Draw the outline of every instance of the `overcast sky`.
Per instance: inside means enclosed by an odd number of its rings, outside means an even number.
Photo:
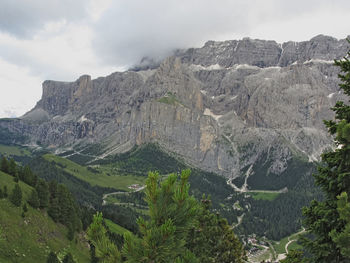
[[[344,0],[184,0],[0,0],[0,117],[20,116],[35,106],[42,93],[41,83],[47,79],[67,81],[73,81],[83,74],[89,74],[94,78],[107,75],[116,71],[121,71],[137,63],[144,56],[159,58],[164,57],[176,48],[200,47],[208,40],[240,39],[244,37],[275,40],[280,43],[291,40],[296,41],[308,40],[320,33],[342,39],[350,34],[350,0]]]

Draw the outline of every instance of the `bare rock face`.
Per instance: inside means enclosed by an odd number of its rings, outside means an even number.
[[[74,82],[44,81],[43,86],[43,96],[34,109],[15,122],[10,123],[0,122],[0,126],[5,127],[13,131],[21,131],[29,137],[32,142],[38,142],[56,149],[99,143],[105,149],[100,157],[130,150],[133,146],[156,141],[164,149],[181,157],[190,164],[232,178],[241,175],[246,168],[264,160],[270,164],[266,173],[281,174],[287,170],[292,159],[297,157],[307,161],[316,161],[320,153],[331,145],[332,141],[324,127],[323,120],[335,117],[330,109],[337,101],[345,98],[339,90],[337,77],[338,71],[333,65],[333,59],[338,59],[344,56],[349,48],[347,41],[324,36],[317,36],[309,41],[278,44],[274,41],[254,40],[248,39],[219,42],[209,41],[202,48],[177,51],[174,56],[167,58],[156,68],[144,70],[119,72],[93,80],[88,76],[83,76]]]

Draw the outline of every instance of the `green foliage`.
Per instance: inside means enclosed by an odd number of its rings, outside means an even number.
[[[3,197],[6,198],[8,197],[7,185],[4,185],[3,190]]]
[[[170,92],[168,92],[167,95],[157,100],[159,102],[171,105],[176,105],[181,104],[182,106],[182,103],[177,99],[175,95]]]
[[[266,154],[259,160],[254,164],[253,169],[253,173],[249,177],[247,181],[248,184],[251,189],[258,190],[279,190],[285,187],[289,189],[293,188],[296,184],[301,178],[305,174],[310,174],[314,169],[315,165],[312,163],[306,161],[295,156],[287,162],[288,167],[285,171],[280,174],[275,174],[269,171],[269,169],[273,161],[274,160],[268,159],[270,154]]]
[[[68,239],[71,240],[74,238],[74,231],[81,231],[81,222],[78,216],[78,209],[75,203],[75,201],[72,195],[69,191],[65,186],[61,184],[57,184],[57,182],[50,182],[49,193],[50,191],[50,200],[48,209],[48,213],[55,222],[59,222],[68,227]]]
[[[17,166],[14,160],[15,159],[10,159],[10,161],[8,163],[8,174],[10,174],[12,176],[17,177]]]
[[[40,203],[39,199],[38,194],[35,188],[34,189],[33,188],[30,196],[28,200],[28,204],[34,208],[39,208],[40,204]]]
[[[76,262],[73,257],[71,253],[67,253],[64,258],[63,261],[63,263],[74,263]]]
[[[12,203],[16,206],[18,207],[21,206],[22,198],[22,191],[19,185],[17,184],[15,184],[14,188],[9,198]]]
[[[104,193],[113,192],[117,190],[113,188],[101,187],[96,185],[92,186],[90,183],[79,178],[66,171],[60,167],[57,166],[56,163],[49,161],[42,157],[37,157],[32,160],[29,164],[31,170],[41,178],[47,181],[55,181],[66,186],[74,196],[79,203],[91,205],[95,207],[99,206],[102,203],[101,198]],[[84,178],[84,175],[87,169],[82,170],[81,177]],[[95,179],[98,180],[98,176],[95,176]],[[79,168],[74,167],[75,170]]]
[[[9,164],[7,159],[4,155],[1,160],[1,171],[5,172],[3,173],[8,173],[9,165]]]
[[[35,187],[37,183],[38,179],[37,175],[32,172],[29,166],[25,165],[27,166],[21,167],[19,169],[19,173],[18,171],[19,179],[31,186]]]
[[[16,176],[13,178],[14,182],[18,183],[19,182],[19,178]]]
[[[46,262],[49,263],[59,263],[59,261],[57,255],[55,253],[51,251],[49,254]]]
[[[188,178],[190,174],[189,169],[182,172],[180,181],[177,180],[177,174],[171,174],[160,186],[158,181],[159,177],[158,173],[150,173],[146,185],[146,200],[149,206],[150,220],[139,218],[138,223],[141,234],[141,238],[136,237],[126,233],[124,237],[125,241],[123,248],[123,253],[126,257],[128,262],[176,262],[176,260],[185,260],[194,259],[190,252],[186,247],[186,241],[187,234],[196,222],[195,217],[198,211],[198,205],[196,200],[188,194],[189,189]]]
[[[36,186],[36,190],[38,195],[39,201],[39,206],[41,209],[46,208],[48,207],[49,203],[49,191],[48,184],[47,182],[43,180],[39,180],[37,185]]]
[[[337,209],[339,213],[340,217],[340,219],[345,220],[346,224],[343,231],[339,232],[335,230],[333,230],[330,234],[330,235],[332,239],[337,245],[340,249],[340,253],[341,252],[343,256],[350,259],[350,204],[348,198],[347,192],[343,192],[338,198]]]
[[[219,216],[219,214],[214,214],[210,212],[211,201],[203,196],[199,212],[197,215],[198,225],[191,230],[187,240],[187,246],[195,255],[201,263],[222,262],[222,263],[229,262],[245,262],[246,259],[242,244],[234,234],[230,225],[228,225],[227,220]]]
[[[314,175],[316,180],[316,184],[321,187],[325,195],[325,200],[321,202],[313,201],[310,206],[303,209],[303,213],[305,217],[304,223],[308,230],[312,235],[312,237],[303,239],[303,244],[313,258],[309,259],[313,262],[343,262],[347,259],[350,259],[346,249],[344,250],[339,240],[346,242],[348,239],[344,235],[348,230],[346,221],[342,215],[344,207],[341,205],[345,202],[345,194],[341,196],[339,202],[337,197],[343,193],[350,194],[350,142],[349,138],[350,120],[350,106],[339,100],[332,109],[335,113],[336,121],[324,121],[331,135],[335,135],[335,144],[339,146],[335,150],[327,152],[321,155],[322,159],[322,163],[318,168],[318,173]],[[350,51],[343,60],[335,61],[335,64],[340,67],[341,72],[338,76],[342,82],[339,86],[343,90],[346,95],[350,96],[350,60],[349,62]]]
[[[107,235],[107,231],[103,225],[102,213],[97,213],[94,217],[92,223],[87,230],[87,234],[88,238],[93,245],[95,249],[95,254],[101,263],[112,263],[121,262],[121,256],[119,251],[115,245],[109,239]]]
[[[282,193],[272,200],[257,200],[253,198],[242,199],[241,195],[235,198],[239,200],[243,207],[248,204],[250,207],[249,211],[245,210],[245,215],[241,224],[236,229],[237,233],[245,235],[255,234],[259,236],[265,236],[270,239],[277,241],[300,230],[302,226],[301,224],[302,216],[301,208],[309,204],[313,199],[322,200],[322,194],[320,190],[314,186],[314,178],[310,175],[307,174],[302,176],[295,186],[286,193]],[[230,217],[225,214],[226,219]]]
[[[130,231],[117,224],[116,224],[112,221],[108,219],[104,219],[104,221],[106,225],[110,231],[117,234],[122,235],[126,232],[130,232]]]
[[[26,213],[28,211],[28,207],[27,206],[25,202],[22,208],[24,213]]]
[[[302,251],[296,250],[294,250],[288,253],[286,258],[280,261],[282,263],[307,263],[306,258],[305,260],[304,255]]]

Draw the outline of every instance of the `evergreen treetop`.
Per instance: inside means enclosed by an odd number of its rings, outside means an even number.
[[[18,207],[21,206],[22,198],[22,191],[18,183],[16,183],[12,192],[10,196],[10,200],[14,205]]]

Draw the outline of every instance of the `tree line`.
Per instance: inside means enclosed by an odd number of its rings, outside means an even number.
[[[55,181],[48,182],[42,179],[38,178],[38,176],[32,172],[29,166],[23,166],[17,165],[13,159],[8,160],[4,155],[1,159],[0,170],[12,176],[15,183],[16,183],[10,194],[7,194],[8,190],[6,186],[4,186],[2,192],[0,189],[0,197],[4,198],[9,197],[9,199],[15,206],[20,207],[24,202],[22,216],[24,216],[27,209],[26,203],[23,199],[22,190],[18,182],[22,181],[32,187],[32,190],[28,199],[27,202],[33,208],[47,211],[48,215],[56,222],[58,222],[64,225],[68,228],[68,236],[69,240],[73,240],[75,232],[78,232],[82,230],[82,223],[79,216],[79,209],[74,198],[67,188],[64,184],[59,184]]]

